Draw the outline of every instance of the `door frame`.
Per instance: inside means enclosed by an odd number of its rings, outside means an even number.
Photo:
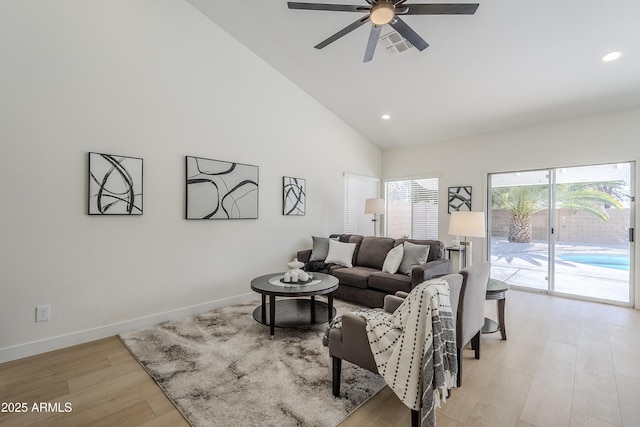
[[[634,307],[636,295],[635,276],[636,253],[635,236],[636,226],[635,222],[636,214],[636,160],[631,160],[584,164],[568,166],[554,166],[511,171],[487,172],[484,184],[486,197],[487,237],[485,244],[485,251],[487,259],[491,260],[492,200],[492,175],[506,174],[522,172],[547,171],[548,196],[550,201],[547,216],[547,262],[546,289],[512,285],[514,289],[522,290],[535,293],[540,293],[576,299],[629,307]],[[557,212],[556,211],[555,200],[556,172],[564,168],[574,168],[617,164],[629,164],[630,171],[629,182],[629,255],[628,288],[629,301],[625,302],[599,298],[563,292],[555,291],[555,261],[557,231],[555,229]]]

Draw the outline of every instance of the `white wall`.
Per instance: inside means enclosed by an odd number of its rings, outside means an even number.
[[[440,239],[449,243],[446,192],[448,187],[472,185],[472,210],[481,211],[486,209],[487,173],[502,172],[550,167],[575,166],[602,163],[636,161],[636,168],[640,167],[640,109],[631,109],[612,113],[475,136],[441,143],[383,151],[383,175],[385,179],[428,174],[440,176],[439,233]],[[635,306],[640,308],[640,288],[638,255],[635,251]],[[474,243],[474,259],[486,259],[486,251],[482,244]],[[635,189],[640,188],[639,171],[636,171]],[[638,225],[638,212],[636,211],[634,224]]]
[[[254,276],[284,269],[297,250],[311,246],[310,234],[325,235],[342,230],[342,172],[380,176],[382,152],[182,0],[57,0],[53,3],[34,0],[9,0],[0,2],[0,196],[0,362],[102,336],[182,312],[233,302],[250,294],[249,283]],[[186,155],[259,165],[260,194],[259,220],[213,221],[184,220]],[[100,217],[87,215],[87,153],[91,151],[144,158],[144,215],[136,217]],[[307,178],[307,216],[286,218],[282,214],[282,175]],[[35,305],[51,304],[52,320],[35,324]]]

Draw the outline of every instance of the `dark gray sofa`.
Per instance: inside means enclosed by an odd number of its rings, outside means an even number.
[[[370,307],[383,307],[385,295],[394,294],[398,291],[410,292],[414,287],[426,280],[447,274],[452,273],[452,264],[450,260],[444,258],[444,244],[440,241],[431,240],[397,239],[392,238],[355,235],[336,234],[329,237],[343,242],[356,244],[351,267],[314,261],[310,261],[312,249],[302,250],[297,253],[298,260],[305,263],[305,270],[325,272],[333,275],[339,279],[339,288],[335,291],[334,296],[348,301],[355,302]],[[385,259],[390,250],[406,241],[416,244],[430,246],[426,262],[412,267],[410,276],[399,273],[391,274],[382,270]]]

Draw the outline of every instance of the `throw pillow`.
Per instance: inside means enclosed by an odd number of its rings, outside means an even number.
[[[391,274],[395,274],[398,270],[403,259],[404,250],[403,245],[399,245],[389,251],[387,255],[383,264],[382,271],[387,272]]]
[[[325,260],[326,263],[332,263],[342,265],[346,267],[352,267],[353,255],[356,247],[356,243],[345,243],[329,239],[329,247],[328,254]]]
[[[329,248],[329,238],[312,236],[313,243],[312,250],[309,261],[325,261],[328,254]]]
[[[430,247],[429,245],[420,245],[405,241],[403,245],[404,247],[404,252],[402,261],[399,268],[399,272],[411,276],[412,267],[426,262]]]

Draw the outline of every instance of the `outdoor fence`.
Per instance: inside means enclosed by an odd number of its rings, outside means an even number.
[[[557,241],[574,242],[593,244],[628,244],[628,232],[630,217],[629,208],[623,209],[608,209],[609,220],[605,221],[584,211],[574,211],[570,209],[557,209],[557,220],[554,226]],[[509,223],[512,216],[511,212],[505,209],[493,209],[491,216],[491,237],[508,236]],[[548,214],[546,210],[534,214],[532,220],[533,240],[547,240],[547,230]]]

